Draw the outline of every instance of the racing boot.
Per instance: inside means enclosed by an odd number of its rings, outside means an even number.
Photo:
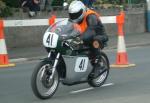
[[[100,56],[96,57],[93,70],[94,76],[93,77],[95,78],[99,76],[100,72],[101,65],[100,64],[100,57],[98,57]]]
[[[101,62],[101,57],[99,55],[97,58],[96,56],[95,62],[93,66],[93,70],[91,74],[92,77],[95,78],[96,78],[105,72],[106,72],[107,68],[106,70],[105,67],[102,61]]]
[[[93,61],[95,62],[91,64],[93,64],[93,69],[91,74],[90,77],[94,77],[94,78],[98,77],[100,73],[100,69],[101,67],[99,61],[100,63],[99,57],[95,57],[97,58]]]

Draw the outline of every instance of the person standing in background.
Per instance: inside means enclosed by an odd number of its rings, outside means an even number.
[[[89,1],[91,0],[84,0],[82,1],[87,8],[89,5]]]
[[[31,17],[36,16],[38,11],[40,11],[40,7],[39,3],[40,5],[40,0],[22,0],[21,3],[22,1],[21,6],[23,8],[23,12],[25,8],[28,8],[29,10],[29,16]]]
[[[93,3],[97,0],[83,0],[84,5],[89,8],[92,9],[93,9]]]
[[[29,4],[30,2],[29,1],[31,0],[21,0],[21,7],[23,10],[23,12],[27,12],[28,7],[29,9]]]
[[[36,16],[38,11],[40,11],[40,7],[39,3],[40,5],[40,0],[31,0],[31,3],[29,7],[29,16],[31,17]]]

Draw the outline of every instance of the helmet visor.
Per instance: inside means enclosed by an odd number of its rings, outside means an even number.
[[[83,14],[83,10],[82,8],[79,12],[75,13],[69,13],[69,18],[73,21],[79,19],[77,18],[81,18],[79,17]]]

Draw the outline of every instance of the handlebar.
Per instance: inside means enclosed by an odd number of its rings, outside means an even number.
[[[61,35],[61,39],[64,41],[69,39],[73,39],[79,37],[80,35],[81,34],[78,34],[74,35],[69,35],[71,36],[65,35]]]

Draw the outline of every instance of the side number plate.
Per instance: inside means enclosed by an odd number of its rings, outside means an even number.
[[[88,63],[88,59],[89,61],[88,57],[78,57],[75,64],[75,72],[85,72],[87,69]]]

